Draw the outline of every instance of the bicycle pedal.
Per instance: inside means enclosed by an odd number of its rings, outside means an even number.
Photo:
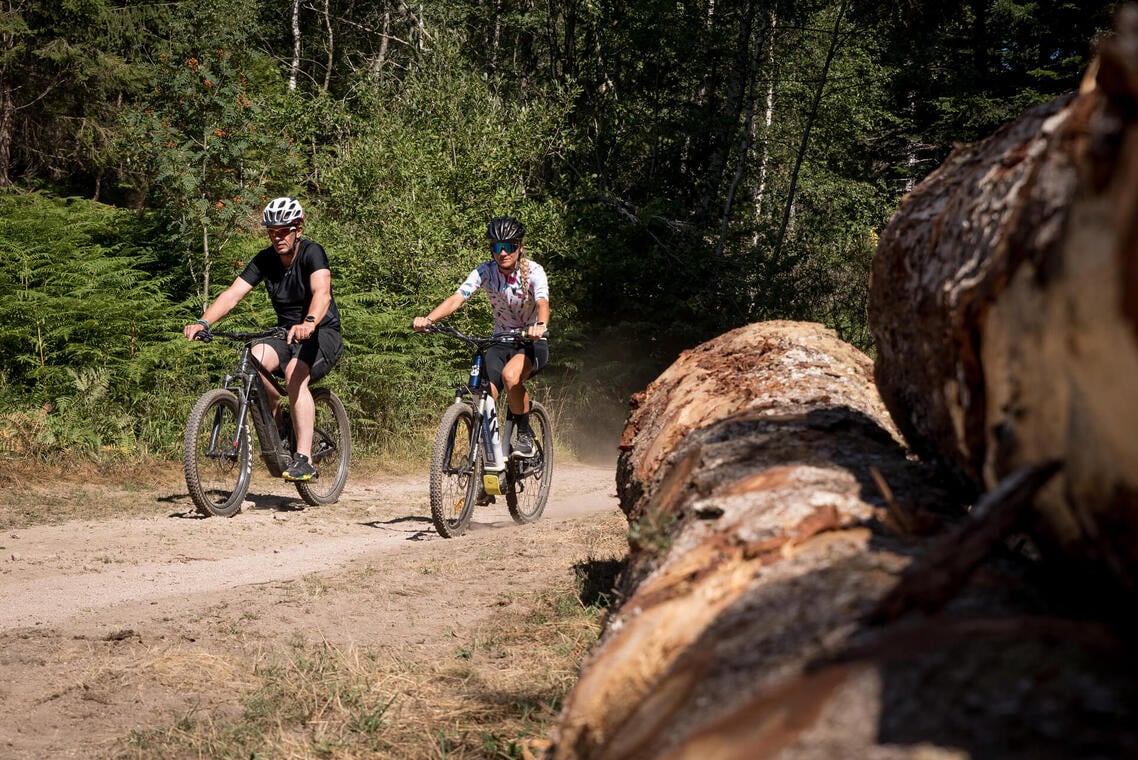
[[[291,477],[286,474],[282,476],[285,481],[292,482],[308,482],[313,481],[318,479],[319,477],[318,473],[307,477]]]

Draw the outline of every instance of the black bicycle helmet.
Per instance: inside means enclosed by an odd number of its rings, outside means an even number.
[[[488,240],[495,241],[510,241],[519,240],[523,238],[525,234],[525,227],[520,221],[511,216],[499,216],[492,219],[487,226],[486,236]]]
[[[272,200],[265,208],[263,212],[262,224],[266,227],[280,227],[303,223],[304,219],[304,212],[300,203],[292,197],[280,197]]]

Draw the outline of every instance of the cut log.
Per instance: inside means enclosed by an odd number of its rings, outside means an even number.
[[[622,506],[631,519],[631,549],[619,600],[564,707],[547,755],[558,760],[670,758],[901,758],[1125,756],[1138,750],[1138,725],[1133,712],[1138,681],[1119,663],[1121,640],[1106,626],[1061,618],[1061,606],[1041,598],[1022,557],[992,557],[1019,526],[1023,488],[1038,488],[1054,469],[1027,470],[967,517],[900,445],[872,385],[870,360],[817,325],[779,322],[742,327],[687,353],[637,397],[625,430],[617,478]]]
[[[872,362],[861,352],[837,339],[833,332],[815,324],[773,321],[734,330],[685,353],[645,391],[631,396],[631,411],[620,445],[618,487],[622,510],[634,520],[642,513],[647,492],[654,489],[662,473],[661,463],[675,456],[676,445],[692,431],[740,412],[781,415],[844,406],[901,440],[871,381]]]
[[[908,442],[918,454],[976,492],[987,490],[1018,468],[1060,460],[1064,471],[1037,498],[1044,547],[1109,573],[1132,591],[1138,589],[1138,9],[1126,6],[1118,16],[1117,36],[1105,42],[1079,93],[1040,107],[981,143],[960,147],[905,200],[882,235],[872,270],[870,320],[878,350],[875,373],[880,393]]]
[[[630,524],[630,552],[615,606],[552,735],[551,758],[997,758],[1138,757],[1138,677],[1125,645],[1133,633],[1132,597],[1099,593],[1138,585],[1138,104],[1138,10],[1127,8],[1079,93],[1035,109],[988,140],[960,148],[903,203],[884,234],[872,268],[871,319],[879,353],[873,371],[886,406],[918,458],[902,447],[870,379],[869,360],[814,324],[770,323],[742,328],[686,353],[632,403],[618,466],[618,491]],[[1070,557],[1095,576],[1071,576]]]

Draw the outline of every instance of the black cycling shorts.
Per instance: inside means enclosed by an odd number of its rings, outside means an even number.
[[[287,343],[285,339],[269,338],[257,342],[272,348],[279,358],[279,373],[282,377],[285,369],[293,357],[308,364],[310,371],[310,381],[314,382],[326,376],[339,360],[343,348],[342,335],[337,329],[317,328],[313,337],[300,342]]]
[[[547,339],[541,339],[530,342],[526,342],[498,344],[492,346],[486,350],[483,370],[488,381],[498,389],[502,389],[502,371],[509,360],[514,356],[520,353],[524,353],[531,363],[531,371],[529,377],[536,375],[547,362],[549,357]]]

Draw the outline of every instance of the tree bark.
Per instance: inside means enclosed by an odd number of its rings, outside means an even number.
[[[328,92],[334,64],[334,32],[331,20],[330,7],[330,0],[325,0],[323,12],[325,24],[325,29],[327,37],[327,55],[325,76],[323,81],[322,88],[322,92]]]
[[[13,124],[13,114],[15,110],[13,99],[3,77],[3,72],[0,72],[0,187],[9,187],[13,184],[10,177],[11,165],[11,155]]]
[[[297,89],[301,50],[301,32],[299,20],[300,4],[300,0],[293,0],[291,18],[291,27],[293,39],[293,52],[288,83],[288,91],[294,91]]]
[[[766,84],[763,114],[763,126],[761,143],[758,135],[752,135],[752,142],[761,146],[757,166],[755,186],[753,190],[752,201],[756,230],[752,238],[752,245],[757,247],[760,242],[758,231],[758,223],[763,217],[763,201],[766,191],[768,168],[770,152],[767,146],[770,134],[775,104],[775,75],[777,60],[775,54],[776,39],[778,32],[778,16],[773,11],[770,15],[768,48],[766,56],[766,64],[770,73]]]
[[[986,140],[959,148],[907,197],[883,234],[872,268],[870,319],[878,349],[876,377],[883,398],[914,450],[974,493],[989,489],[1019,468],[1057,459],[1064,470],[1035,500],[1042,522],[1038,537],[1045,549],[1078,559],[1134,592],[1138,585],[1138,327],[1138,114],[1138,10],[1131,6],[1119,15],[1117,36],[1105,42],[1079,93],[1039,107]]]

